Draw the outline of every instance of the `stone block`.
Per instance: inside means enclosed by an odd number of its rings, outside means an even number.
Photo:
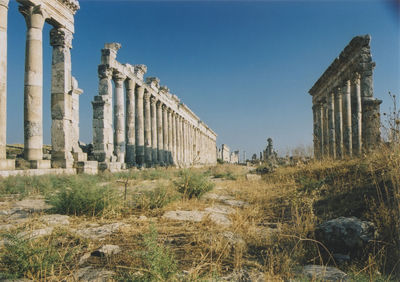
[[[50,169],[51,167],[51,161],[49,160],[30,160],[30,167],[33,169]]]
[[[87,154],[82,152],[75,152],[74,154],[73,152],[73,157],[75,162],[83,162],[87,161]]]
[[[75,166],[77,170],[77,173],[80,174],[84,173],[87,174],[97,174],[98,172],[98,162],[96,161],[79,161],[75,163]]]
[[[15,160],[13,159],[2,159],[4,160],[0,160],[0,170],[14,170],[15,168]]]

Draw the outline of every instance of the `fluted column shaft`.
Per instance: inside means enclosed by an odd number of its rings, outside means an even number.
[[[177,163],[176,150],[176,145],[177,141],[176,136],[176,115],[173,111],[171,114],[172,133],[172,164],[176,164]]]
[[[357,72],[354,78],[354,86],[356,102],[356,112],[354,116],[355,118],[355,124],[356,126],[355,131],[355,135],[354,135],[356,139],[355,142],[355,146],[356,154],[361,157],[362,151],[362,106],[361,95],[360,80],[360,76]]]
[[[164,161],[165,165],[168,165],[169,163],[169,154],[168,135],[168,121],[167,106],[163,105],[162,109],[163,119],[163,141],[164,157]]]
[[[126,94],[126,148],[125,152],[126,156],[125,157],[126,163],[130,166],[134,166],[136,163],[136,151],[135,128],[135,87],[136,83],[130,79],[125,80]]]
[[[329,136],[329,154],[331,158],[336,159],[336,146],[335,127],[335,114],[334,116],[335,111],[334,102],[335,102],[334,97],[334,93],[329,91],[327,99],[328,103],[328,116]]]
[[[8,8],[8,0],[2,0],[0,3],[0,160],[6,159],[6,145],[7,111],[7,30]]]
[[[320,159],[319,145],[320,141],[319,130],[319,124],[318,113],[319,107],[318,109],[318,104],[314,104],[312,107],[313,113],[313,139],[314,151],[314,155],[316,159]]]
[[[152,151],[152,160],[153,164],[158,164],[158,155],[157,150],[158,146],[157,129],[157,114],[156,105],[157,101],[156,98],[152,97],[151,98],[150,102],[151,104],[151,129]]]
[[[162,104],[161,102],[157,102],[156,106],[157,108],[157,143],[158,147],[157,148],[158,162],[159,164],[163,164],[164,162],[164,155],[165,155],[164,151],[163,132],[163,119],[162,108]]]
[[[344,130],[343,135],[344,139],[345,155],[352,157],[352,124],[352,120],[351,99],[351,84],[350,80],[347,80],[344,88],[343,97],[344,113],[343,117],[344,121]]]
[[[144,113],[143,104],[144,90],[145,90],[143,86],[139,86],[135,89],[137,90],[136,95],[136,162],[139,166],[143,166],[145,162],[145,154],[144,147],[145,143],[144,136]]]
[[[125,76],[119,73],[115,73],[113,77],[115,87],[114,104],[114,154],[117,158],[117,162],[125,162],[125,115],[124,108],[125,110],[124,99],[124,81],[126,78]]]
[[[336,90],[335,97],[335,118],[336,136],[337,156],[337,157],[342,158],[343,158],[343,121],[342,100],[342,95],[341,88],[337,88]]]
[[[29,7],[21,6],[20,11],[25,17],[27,27],[26,42],[25,67],[24,104],[24,156],[26,160],[42,160],[43,155],[42,151],[43,143],[43,120],[42,113],[43,109],[42,105],[43,95],[43,56],[42,35],[42,31],[46,17],[45,13],[41,6]]]
[[[322,106],[322,110],[323,128],[323,157],[328,157],[329,155],[329,141],[328,126],[327,111],[327,107],[326,102],[323,102]]]
[[[172,136],[173,138],[172,120],[172,111],[173,110],[169,109],[167,115],[168,113],[168,148],[169,152],[168,157],[169,155],[168,162],[169,164],[173,164],[173,150],[172,152],[173,147],[173,143]]]
[[[150,97],[150,93],[146,92],[144,95],[144,133],[145,153],[145,159],[146,165],[150,167],[152,164],[152,146],[151,125],[151,112]]]

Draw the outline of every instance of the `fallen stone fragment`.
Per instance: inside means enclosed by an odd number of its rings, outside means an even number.
[[[44,236],[51,235],[51,234],[53,231],[53,227],[45,227],[47,228],[37,229],[32,231],[28,231],[22,232],[18,234],[19,237],[31,240],[39,238]]]
[[[50,215],[47,215],[40,217],[40,220],[46,224],[50,226],[61,225],[68,225],[70,224],[69,219],[70,217],[66,215],[54,214]]]
[[[216,213],[227,214],[231,214],[235,212],[235,210],[228,206],[220,205],[213,205],[213,206],[205,208],[205,212],[206,211],[210,213]]]
[[[116,254],[120,253],[121,251],[120,247],[116,245],[105,245],[103,246],[97,250],[93,251],[91,254],[91,256],[102,257],[109,257]]]
[[[303,270],[302,274],[307,277],[314,280],[331,281],[346,281],[346,278],[347,274],[337,268],[317,265],[307,265],[303,267]]]
[[[248,173],[247,175],[246,173],[246,180],[251,181],[258,181],[262,179],[261,175],[256,174],[252,174]]]
[[[109,281],[111,280],[113,275],[115,275],[115,272],[107,270],[101,269],[97,269],[91,266],[87,266],[89,267],[82,268],[77,271],[75,275],[75,278],[80,281],[101,282],[105,281],[103,282]]]
[[[189,221],[198,222],[202,221],[206,213],[207,212],[199,211],[168,211],[163,215],[163,219],[164,218],[181,221]]]
[[[95,227],[91,227],[77,230],[76,233],[81,236],[85,238],[92,239],[103,239],[107,236],[111,235],[113,233],[119,231],[121,227],[129,226],[128,224],[120,223],[122,222],[118,222],[116,223],[106,224],[106,225]]]

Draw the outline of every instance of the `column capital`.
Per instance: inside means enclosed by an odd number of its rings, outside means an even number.
[[[357,71],[352,78],[352,82],[357,85],[361,84],[360,83],[360,79],[361,77],[359,73]]]
[[[45,11],[41,5],[33,6],[27,6],[23,5],[25,6],[19,6],[19,10],[20,12],[24,17],[28,28],[36,28],[42,30],[44,25],[45,20],[48,16],[47,12]]]
[[[98,68],[98,75],[100,79],[106,78],[111,79],[111,78],[113,74],[113,72],[111,68],[110,68],[106,65],[99,65]]]
[[[0,0],[0,6],[4,6],[4,7],[8,8],[9,0]]]
[[[125,82],[126,77],[127,76],[119,72],[113,72],[112,76],[115,83],[116,84],[120,85],[121,84],[122,84],[124,80]]]
[[[54,47],[59,46],[66,47],[70,49],[72,48],[72,41],[73,37],[72,32],[71,32],[64,28],[52,28],[50,32],[50,45]]]
[[[164,103],[162,106],[163,111],[166,111],[168,108]]]
[[[150,99],[151,95],[149,92],[145,91],[144,96],[143,96],[145,101],[147,101],[147,103]]]
[[[152,105],[156,104],[158,100],[153,96],[152,97],[151,95],[150,100],[151,105]]]

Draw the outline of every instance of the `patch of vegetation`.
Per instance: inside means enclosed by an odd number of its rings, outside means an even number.
[[[145,210],[162,208],[168,204],[180,198],[180,194],[177,193],[176,190],[169,187],[163,186],[159,186],[154,189],[150,190],[142,191],[133,195],[132,204],[132,208]]]
[[[30,240],[21,236],[16,233],[8,233],[1,235],[6,242],[0,253],[0,279],[14,279],[24,277],[35,280],[46,280],[47,277],[53,277],[55,281],[57,276],[65,276],[68,267],[77,263],[81,249],[88,245],[86,242],[62,230],[56,230],[52,235],[35,240]]]
[[[186,198],[190,199],[194,197],[200,198],[203,194],[213,189],[214,183],[210,182],[206,176],[202,173],[189,169],[181,170],[179,179],[174,182],[176,186],[178,191]]]
[[[95,216],[104,214],[107,211],[117,206],[117,194],[106,185],[100,186],[90,178],[70,178],[59,190],[58,192],[53,195],[47,197],[47,201],[53,206],[53,210],[55,213],[71,215],[88,215]]]

